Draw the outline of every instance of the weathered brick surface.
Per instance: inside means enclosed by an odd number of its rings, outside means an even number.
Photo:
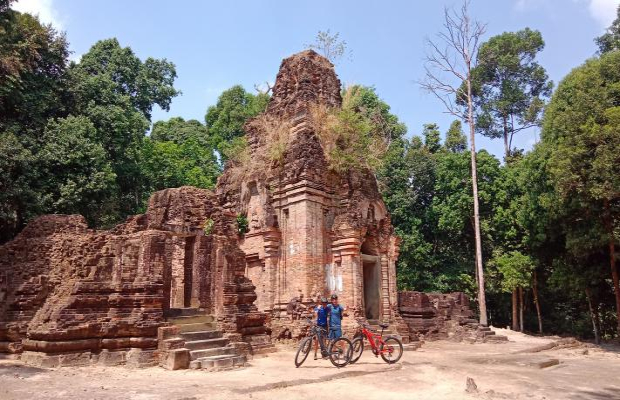
[[[225,208],[236,214],[246,214],[249,221],[249,230],[241,244],[247,261],[246,274],[257,287],[257,306],[271,315],[269,321],[275,337],[302,332],[300,315],[287,313],[287,306],[292,299],[299,298],[304,306],[310,307],[318,297],[338,293],[342,304],[348,307],[351,316],[366,320],[363,263],[375,265],[378,277],[372,291],[377,293],[379,313],[374,318],[398,323],[395,263],[398,256],[398,243],[388,213],[380,195],[374,175],[366,170],[338,174],[329,169],[325,156],[310,119],[310,111],[314,106],[341,107],[341,86],[331,62],[312,51],[304,51],[283,60],[275,84],[272,97],[265,113],[268,119],[280,121],[284,126],[290,126],[291,139],[280,162],[266,164],[241,177],[228,167],[218,181],[216,192]],[[260,160],[267,150],[269,133],[259,117],[245,126],[252,159]],[[352,328],[354,321],[349,317],[344,324]],[[363,259],[363,253],[372,257]],[[406,330],[401,320],[400,327]]]
[[[398,305],[401,316],[409,328],[410,336],[426,340],[449,339],[458,341],[468,339],[476,340],[478,325],[474,318],[474,314],[469,305],[469,299],[463,292],[443,293],[425,293],[413,291],[398,292]]]
[[[106,359],[120,359],[132,364],[148,363],[158,345],[157,330],[165,324],[164,315],[172,307],[197,307],[215,315],[225,332],[245,334],[248,338],[265,334],[265,314],[259,312],[253,302],[256,298],[253,285],[245,276],[245,256],[238,246],[235,216],[222,210],[211,191],[188,187],[160,191],[152,196],[147,213],[135,217],[109,231],[90,231],[81,216],[47,215],[34,220],[12,241],[0,247],[0,351],[26,352],[24,357],[40,364],[97,361],[99,352],[106,350]],[[202,228],[208,218],[214,222],[212,230],[207,236]],[[122,351],[122,356],[109,355],[107,351]],[[67,353],[85,353],[79,357],[61,355]]]

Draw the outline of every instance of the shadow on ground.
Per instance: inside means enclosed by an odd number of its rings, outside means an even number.
[[[20,364],[15,363],[6,364],[0,365],[0,376],[17,376],[26,378],[42,373],[49,371],[46,369],[27,366]]]
[[[607,387],[596,390],[582,390],[571,396],[571,399],[578,400],[603,400],[620,399],[620,387]]]

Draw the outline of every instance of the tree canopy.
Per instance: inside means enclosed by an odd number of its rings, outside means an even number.
[[[596,38],[595,41],[599,51],[602,54],[610,52],[616,50],[620,50],[620,5],[618,5],[616,18],[608,28],[604,34]]]
[[[211,144],[219,153],[224,162],[227,158],[227,150],[233,140],[245,135],[243,128],[246,121],[265,110],[269,99],[269,95],[264,93],[260,93],[256,95],[246,92],[244,88],[240,85],[235,85],[221,94],[218,99],[216,105],[210,106],[207,110],[205,118],[206,125],[211,139]]]
[[[477,111],[477,130],[489,138],[503,138],[506,158],[511,154],[513,136],[520,131],[539,125],[545,98],[550,95],[552,86],[545,70],[535,59],[537,54],[545,47],[541,33],[527,28],[517,32],[507,32],[493,37],[481,45],[478,55],[478,65],[472,70],[474,95]]]

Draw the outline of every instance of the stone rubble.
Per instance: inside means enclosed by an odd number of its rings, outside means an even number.
[[[405,291],[398,294],[400,315],[408,326],[411,339],[428,341],[439,340],[463,341],[472,343],[477,342],[503,342],[508,340],[506,336],[498,335],[488,327],[480,326],[475,318],[474,312],[470,308],[469,298],[463,292],[443,293],[427,293],[412,291]]]

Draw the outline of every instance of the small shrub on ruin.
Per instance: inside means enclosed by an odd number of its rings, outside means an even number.
[[[324,106],[316,106],[311,109],[311,123],[324,151],[329,167],[336,172],[342,173],[352,169],[369,169],[374,172],[381,166],[387,147],[385,140],[377,130],[372,120],[354,107],[354,98],[355,94],[351,91],[345,91],[342,109],[331,109]]]
[[[282,166],[285,156],[287,150],[291,140],[291,123],[277,118],[263,114],[252,120],[249,124],[249,129],[256,130],[260,142],[260,146],[265,150],[251,154],[246,137],[235,138],[231,144],[226,150],[226,156],[230,162],[230,173],[233,181],[238,181],[246,179],[251,175],[264,174],[267,169],[276,166]]]
[[[205,235],[209,235],[212,234],[214,226],[214,222],[213,219],[209,218],[205,221],[203,228],[204,233]]]
[[[246,215],[244,214],[238,214],[236,220],[238,228],[238,234],[243,235],[249,231],[249,222]]]

